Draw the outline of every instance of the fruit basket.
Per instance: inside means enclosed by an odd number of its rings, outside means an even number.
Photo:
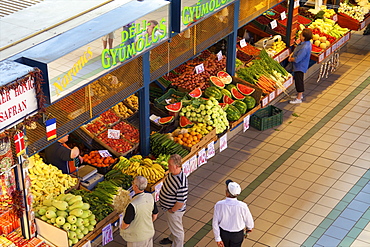
[[[255,128],[261,131],[271,128],[278,125],[282,124],[283,120],[283,111],[280,109],[272,105],[270,105],[266,107],[259,110],[251,116],[250,121],[250,125]]]
[[[187,93],[185,92],[180,92],[172,88],[170,88],[167,92],[160,97],[154,100],[154,105],[158,108],[164,110],[166,105],[172,104],[180,101],[184,99],[187,99]]]

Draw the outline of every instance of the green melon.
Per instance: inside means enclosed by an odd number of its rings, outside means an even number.
[[[221,93],[224,95],[226,95],[231,98],[232,96],[229,90],[228,90],[224,88],[225,89],[221,89]]]
[[[233,104],[239,111],[241,114],[241,115],[245,114],[246,110],[247,112],[247,106],[245,102],[244,104],[244,102],[240,100],[236,100]]]
[[[232,84],[227,84],[225,88],[229,91],[231,91],[232,88],[236,88],[236,85]]]
[[[244,100],[243,101],[247,106],[247,108],[248,110],[253,109],[256,105],[256,100],[251,96],[246,96]]]
[[[217,101],[221,100],[221,99],[223,95],[220,90],[220,89],[215,86],[211,86],[207,88],[206,88],[204,92],[204,95],[209,98],[212,97],[214,97]]]

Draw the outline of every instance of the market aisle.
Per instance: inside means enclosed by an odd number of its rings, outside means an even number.
[[[235,137],[229,142],[228,149],[218,154],[189,176],[190,192],[187,211],[184,217],[185,234],[187,242],[185,246],[216,246],[211,228],[211,222],[214,203],[224,198],[225,188],[224,181],[230,178],[240,183],[243,190],[240,198],[248,203],[255,220],[255,228],[242,246],[351,246],[370,246],[370,186],[369,182],[370,174],[370,87],[370,36],[363,36],[361,32],[355,32],[341,56],[341,64],[337,71],[327,79],[316,83],[317,74],[306,80],[306,90],[304,102],[299,105],[289,105],[287,97],[274,105],[284,110],[284,123],[278,127],[263,131],[252,129]],[[161,212],[156,223],[155,246],[160,246],[157,242],[169,233],[164,217]],[[117,231],[115,241],[106,246],[125,246]]]

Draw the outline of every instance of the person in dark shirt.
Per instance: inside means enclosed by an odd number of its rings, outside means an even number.
[[[79,155],[80,153],[78,147],[70,148],[66,145],[69,135],[67,134],[61,138],[56,142],[52,144],[45,149],[45,155],[46,163],[54,165],[64,173],[67,174],[73,173],[75,170],[75,166],[83,162],[83,158]]]
[[[133,179],[132,188],[135,193],[130,204],[127,206],[121,227],[120,228],[120,234],[125,241],[127,241],[127,247],[153,247],[153,237],[155,233],[153,222],[156,220],[158,214],[158,210],[152,195],[144,192],[148,182],[146,178],[142,176],[138,176]]]

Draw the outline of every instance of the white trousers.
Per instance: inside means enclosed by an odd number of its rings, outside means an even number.
[[[184,212],[177,212],[171,213],[167,211],[166,212],[167,222],[171,233],[169,237],[169,238],[172,242],[173,240],[172,247],[183,247],[184,245],[184,230],[182,220]]]

